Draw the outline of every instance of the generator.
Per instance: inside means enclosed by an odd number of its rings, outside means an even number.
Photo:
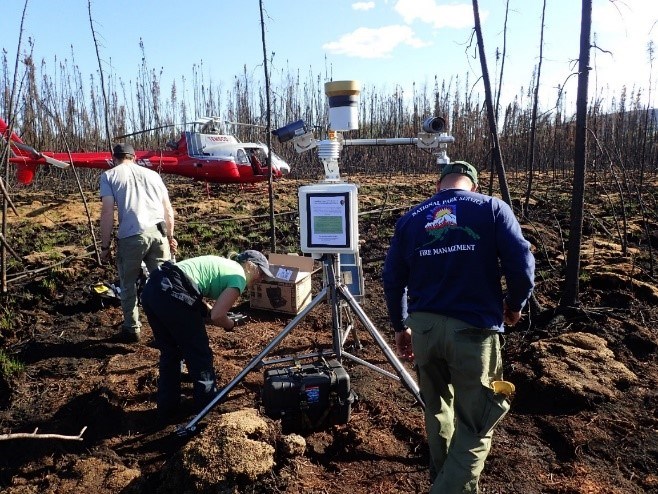
[[[264,385],[262,393],[262,403],[266,415],[274,419],[281,419],[283,428],[290,430],[314,430],[326,425],[346,424],[349,420],[352,406],[357,397],[350,385],[350,378],[343,366],[335,359],[306,364],[299,364],[292,367],[267,369],[264,373]]]

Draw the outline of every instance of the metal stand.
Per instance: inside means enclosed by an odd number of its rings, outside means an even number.
[[[321,259],[324,264],[326,277],[323,289],[312,300],[278,335],[274,337],[266,347],[245,366],[243,370],[214,397],[212,401],[187,424],[177,429],[177,434],[181,436],[192,435],[196,430],[197,424],[218,404],[224,399],[233,388],[237,385],[253,370],[262,366],[280,362],[317,357],[333,357],[341,361],[344,357],[393,379],[400,381],[411,393],[422,407],[424,406],[419,387],[346,287],[341,283],[337,283],[335,274],[336,254],[324,254]],[[327,296],[331,305],[333,350],[281,358],[264,360],[267,355],[275,348],[292,329],[296,327],[313,308],[324,300]],[[388,361],[398,374],[396,375],[345,351],[344,346],[348,336],[352,334],[355,341],[355,347],[360,349],[360,344],[356,335],[356,331],[352,323],[351,314],[347,313],[349,323],[344,330],[341,323],[341,312],[343,300],[361,322],[383,352]]]

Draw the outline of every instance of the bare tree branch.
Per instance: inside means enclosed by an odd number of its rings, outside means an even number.
[[[87,428],[85,425],[77,436],[73,436],[56,434],[38,434],[38,428],[35,428],[34,432],[30,433],[18,433],[0,434],[0,441],[18,439],[52,439],[73,440],[82,441],[83,439],[82,435],[83,435]]]
[[[68,263],[72,260],[85,258],[90,257],[93,253],[89,253],[82,255],[75,255],[69,256],[62,260],[53,264],[32,270],[27,270],[17,274],[7,279],[7,283],[11,283],[40,273],[46,271],[53,269],[58,266]]]

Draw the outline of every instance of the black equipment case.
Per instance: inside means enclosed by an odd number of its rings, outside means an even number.
[[[264,374],[264,386],[262,394],[262,402],[266,415],[275,419],[282,419],[283,427],[298,429],[314,429],[326,423],[335,425],[347,423],[350,417],[352,404],[357,397],[350,387],[350,378],[346,371],[336,359],[284,368],[267,369]]]

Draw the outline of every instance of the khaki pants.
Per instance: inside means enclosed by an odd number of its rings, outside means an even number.
[[[412,343],[418,371],[419,385],[425,405],[425,423],[433,470],[437,473],[430,494],[477,493],[479,477],[490,449],[494,427],[509,409],[510,405],[503,395],[495,394],[489,386],[493,380],[502,380],[502,362],[498,332],[489,329],[473,328],[459,320],[431,313],[417,312],[409,316],[405,323],[412,329]]]
[[[139,333],[141,326],[139,318],[136,290],[136,282],[142,270],[141,263],[145,263],[149,273],[157,269],[159,265],[170,258],[170,248],[167,240],[159,231],[155,225],[143,233],[118,240],[117,253],[117,266],[121,288],[121,303],[124,319],[122,327],[123,331],[135,333]]]

